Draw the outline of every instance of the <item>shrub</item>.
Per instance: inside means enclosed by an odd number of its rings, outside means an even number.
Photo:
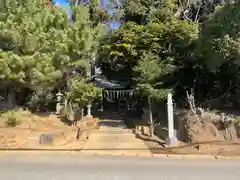
[[[25,117],[30,117],[31,114],[32,113],[27,110],[21,109],[22,108],[18,108],[10,110],[9,110],[5,112],[2,113],[1,116],[5,121],[5,125],[8,127],[14,127],[21,124],[21,120]]]
[[[18,121],[17,118],[13,117],[8,117],[8,118],[5,122],[6,126],[9,127],[15,127],[21,123],[21,121]]]

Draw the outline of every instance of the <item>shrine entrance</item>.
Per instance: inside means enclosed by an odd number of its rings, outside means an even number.
[[[131,112],[135,112],[140,110],[140,106],[139,102],[140,98],[139,93],[138,93],[134,90],[103,90],[102,93],[102,110],[110,110],[114,112],[123,113]]]
[[[102,89],[102,97],[100,102],[99,100],[97,107],[96,116],[102,119],[123,120],[129,119],[129,117],[136,116],[141,116],[142,108],[142,102],[141,97],[139,92],[130,86],[130,82],[126,82],[112,81],[108,79],[103,75],[99,74],[101,73],[96,73],[100,70],[96,69],[95,70],[95,75],[94,82],[96,86]]]

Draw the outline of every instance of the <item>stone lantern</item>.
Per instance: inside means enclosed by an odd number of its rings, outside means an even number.
[[[63,101],[63,94],[60,92],[59,91],[56,95],[57,100],[56,109],[56,114],[59,115],[61,113]]]

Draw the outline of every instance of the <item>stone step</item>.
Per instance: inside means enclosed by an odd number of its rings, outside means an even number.
[[[105,129],[118,130],[123,130],[128,129],[130,128],[124,127],[118,127],[104,126],[100,126],[100,129]]]
[[[133,147],[129,148],[129,147],[124,148],[126,147],[121,147],[109,146],[109,147],[105,145],[104,146],[100,147],[102,146],[96,146],[92,147],[91,145],[91,148],[85,147],[84,146],[82,150],[98,150],[113,151],[126,151],[128,153],[132,151],[136,151],[140,152],[145,151],[149,151],[149,149],[148,148],[144,148],[143,150],[142,146],[137,147]]]
[[[114,127],[104,126],[100,126],[99,130],[103,130],[116,131],[124,131],[131,130],[131,129],[124,127]]]
[[[128,132],[124,131],[126,132],[122,131],[91,131],[97,134],[110,134],[114,135],[114,134],[118,135],[125,134],[134,134],[132,132],[126,131]]]
[[[91,146],[91,148],[87,147],[83,147],[82,151],[83,150],[99,150],[114,151],[119,151],[119,150],[128,152],[128,153],[132,151],[138,151],[140,152],[145,151],[149,151],[149,149],[147,147],[143,149],[143,146],[134,146],[130,147],[128,146],[124,147],[110,146],[103,145],[101,146]]]
[[[134,139],[137,137],[133,134],[106,134],[94,133],[94,135],[91,133],[90,135],[93,137],[106,138],[106,137],[117,138],[126,139],[129,138]]]
[[[97,130],[92,131],[90,135],[81,152],[83,153],[98,154],[126,154],[133,155],[144,154],[151,155],[151,153],[147,147],[142,140],[136,138],[135,134],[133,134],[132,129],[125,128],[119,127],[113,127],[116,125],[120,125],[124,127],[125,127],[124,123],[120,121],[119,121],[115,123],[110,123],[109,126],[102,126]],[[108,120],[104,121],[107,122]]]
[[[101,143],[104,144],[108,143],[107,144],[109,143],[111,145],[117,145],[127,143],[129,144],[130,143],[132,148],[132,146],[135,146],[133,145],[139,143],[133,140],[127,139],[129,140],[117,140],[107,139],[109,140],[105,139],[107,140],[102,140]],[[91,141],[91,138],[90,139]],[[113,141],[110,141],[111,140]]]
[[[148,148],[144,146],[144,148],[143,147],[143,143],[141,142],[136,141],[132,141],[132,142],[130,145],[129,142],[124,142],[124,141],[119,143],[118,141],[117,143],[117,141],[113,143],[114,142],[110,142],[102,141],[100,142],[96,142],[92,145],[90,146],[96,148],[96,147],[101,148],[101,147],[104,148],[102,147],[115,148],[124,148],[129,149],[127,148],[131,149],[134,148],[148,149]]]
[[[98,139],[102,139],[105,138],[103,139],[107,138],[116,139],[120,139],[124,140],[125,139],[135,139],[135,137],[133,136],[120,136],[122,137],[118,136],[109,136],[111,135],[107,136],[96,136],[98,137],[94,136],[96,137],[90,135],[90,137],[93,137]]]
[[[130,142],[131,139],[135,139],[135,136],[112,136],[110,135],[106,136],[108,135],[100,136],[91,136],[91,134],[88,138],[88,139],[92,139],[92,138],[101,140],[102,141],[106,139],[108,140],[112,140],[117,141],[117,140],[121,141],[125,141],[129,140]]]
[[[132,134],[132,130],[120,130],[122,131],[112,130],[113,131],[108,130],[100,129],[102,130],[98,129],[100,130],[94,130],[91,132],[98,133],[104,133],[119,134]]]
[[[124,135],[130,134],[134,134],[132,132],[126,131],[128,132],[124,131],[126,132],[120,131],[91,131],[97,134],[110,134],[115,135],[113,134],[117,135],[126,134]]]

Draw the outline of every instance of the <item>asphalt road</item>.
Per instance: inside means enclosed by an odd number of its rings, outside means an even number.
[[[56,155],[0,155],[0,179],[5,180],[133,180],[201,180],[240,180],[240,160],[196,160],[176,159],[152,157],[132,157],[90,156],[60,154]]]

